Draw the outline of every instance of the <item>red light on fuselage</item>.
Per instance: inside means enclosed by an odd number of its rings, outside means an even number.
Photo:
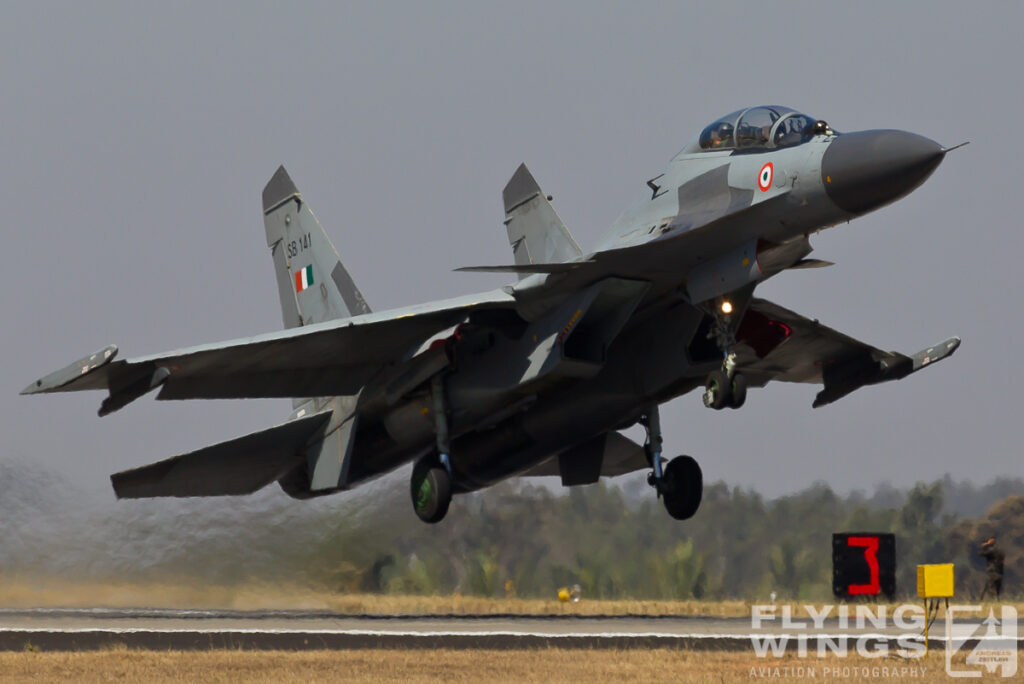
[[[792,329],[784,323],[770,319],[755,311],[748,311],[739,328],[736,335],[737,341],[746,344],[751,347],[759,358],[763,358],[767,355],[792,334]]]

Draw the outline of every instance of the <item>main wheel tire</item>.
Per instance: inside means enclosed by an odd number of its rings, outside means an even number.
[[[414,466],[411,482],[411,495],[414,511],[421,520],[428,523],[437,523],[445,517],[451,501],[452,494],[451,479],[447,471],[439,465],[425,459]]]
[[[712,409],[720,410],[726,406],[728,402],[730,393],[730,383],[728,378],[722,370],[717,370],[712,372],[707,376],[703,398],[704,405]]]
[[[690,518],[697,512],[702,499],[703,483],[702,472],[696,461],[691,457],[683,455],[671,460],[663,473],[663,501],[666,509],[670,516],[677,520],[685,520]]]
[[[737,409],[743,406],[745,402],[747,394],[747,379],[741,374],[738,373],[734,375],[731,386],[730,399],[729,406],[733,409]]]

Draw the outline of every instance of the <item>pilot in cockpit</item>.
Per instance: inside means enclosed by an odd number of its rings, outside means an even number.
[[[776,147],[785,147],[797,144],[806,140],[814,133],[813,128],[814,121],[809,117],[799,114],[795,114],[783,119],[781,123],[777,126],[774,138],[774,143]]]
[[[682,153],[686,154],[701,151],[732,150],[756,150],[794,146],[810,140],[818,131],[815,127],[815,119],[786,107],[772,105],[753,107],[736,111],[728,114],[704,128],[696,140],[683,149]]]
[[[701,145],[702,149],[719,149],[728,148],[733,146],[733,128],[732,124],[726,121],[721,121],[707,129],[706,136],[702,136]]]

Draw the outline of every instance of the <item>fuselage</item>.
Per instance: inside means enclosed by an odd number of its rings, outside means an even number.
[[[374,313],[342,263],[336,248],[282,165],[262,189],[263,222],[285,330],[122,360],[112,344],[29,383],[22,395],[106,389],[98,414],[107,415],[156,390],[158,399],[291,398],[291,417],[279,425],[110,476],[118,498],[245,495],[277,481],[290,496],[307,498],[349,489],[411,461],[410,494],[416,516],[430,524],[444,519],[454,494],[482,488],[511,475],[558,475],[567,487],[649,468],[648,480],[674,520],[689,520],[700,508],[703,475],[695,458],[664,458],[659,405],[703,385],[701,401],[709,410],[741,409],[749,390],[776,381],[821,385],[812,406],[825,406],[864,386],[901,379],[953,354],[961,342],[955,336],[911,355],[887,352],[753,295],[758,284],[789,269],[829,265],[811,258],[810,234],[883,206],[911,192],[933,172],[948,150],[912,132],[884,130],[837,134],[825,122],[781,106],[741,109],[713,122],[644,185],[642,193],[588,254],[582,250],[525,164],[519,166],[502,191],[505,230],[515,263],[459,269],[516,274],[518,281],[499,289]],[[647,433],[643,446],[616,432],[637,422]]]
[[[566,274],[534,274],[510,288],[530,317],[469,322],[430,341],[414,360],[426,367],[445,366],[444,385],[450,404],[452,477],[455,491],[471,491],[521,472],[589,438],[636,423],[644,405],[663,402],[700,386],[706,373],[722,359],[707,343],[709,315],[702,301],[739,287],[748,288],[800,262],[809,252],[809,234],[849,220],[901,198],[922,183],[940,163],[945,150],[935,142],[912,133],[890,130],[836,134],[826,123],[782,107],[760,107],[741,110],[712,123],[645,186],[644,193],[613,225],[586,260],[604,264],[604,282],[589,282],[586,268]],[[366,404],[349,474],[350,487],[427,453],[434,448],[434,418],[429,395],[424,389],[407,395],[397,404],[373,398],[386,395],[383,386],[364,389]],[[588,306],[611,306],[624,291],[636,296],[621,329],[588,328]],[[543,300],[531,301],[534,292],[549,292],[552,283],[570,283],[576,289],[593,288],[596,300],[548,310]],[[673,240],[698,230],[695,240]]]

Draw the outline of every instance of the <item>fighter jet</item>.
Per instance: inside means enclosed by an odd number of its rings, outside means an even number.
[[[503,191],[505,223],[514,263],[460,269],[511,274],[517,282],[491,291],[373,313],[302,194],[281,166],[261,193],[266,239],[274,267],[285,330],[121,361],[113,344],[29,385],[22,394],[106,389],[98,415],[108,415],[153,390],[161,400],[291,397],[293,409],[287,422],[258,432],[111,476],[117,498],[242,495],[276,482],[292,497],[303,499],[348,490],[413,461],[410,490],[414,513],[429,524],[444,518],[454,494],[472,492],[514,476],[558,476],[567,487],[642,469],[672,518],[685,521],[699,510],[703,485],[701,468],[691,456],[664,459],[658,405],[696,389],[709,409],[741,408],[749,391],[775,381],[822,384],[813,406],[824,406],[864,386],[903,378],[953,354],[961,342],[956,336],[912,355],[880,350],[752,294],[759,283],[790,270],[827,266],[811,258],[810,235],[877,209],[909,194],[932,174],[949,150],[928,138],[897,130],[835,131],[824,121],[781,106],[757,106],[730,113],[707,126],[653,178],[592,251],[582,251],[525,165],[518,167]],[[641,445],[618,432],[638,423],[647,430]]]

